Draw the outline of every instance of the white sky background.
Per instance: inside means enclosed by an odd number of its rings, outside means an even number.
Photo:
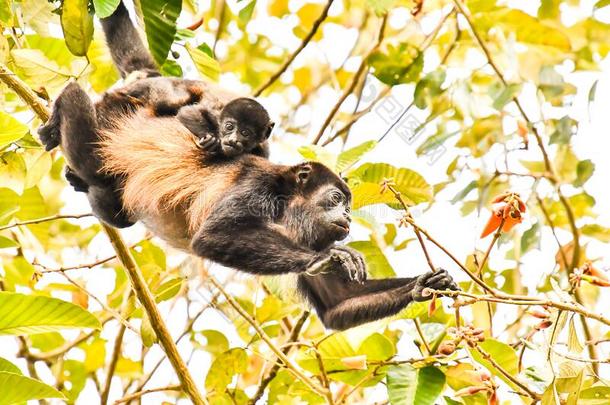
[[[597,168],[584,189],[595,198],[599,225],[610,226],[610,200],[607,177],[610,173],[610,143],[607,132],[610,127],[610,115],[607,110],[610,103],[610,63],[604,60],[601,72],[571,74],[566,78],[579,89],[569,114],[580,121],[579,132],[571,139],[578,159],[591,159]],[[417,222],[463,260],[477,248],[484,249],[490,240],[479,241],[478,237],[490,212],[486,210],[462,218],[459,205],[452,205],[450,199],[473,179],[463,176],[458,181],[436,196],[434,206],[427,211],[414,210]],[[450,139],[445,146],[449,149],[436,164],[429,165],[425,157],[417,158],[415,150],[428,134],[423,133],[413,145],[408,145],[392,131],[377,148],[364,157],[363,162],[384,162],[417,170],[431,185],[446,180],[445,169],[459,151],[451,147],[457,138]],[[327,89],[324,95],[297,113],[296,117],[299,124],[310,124],[309,140],[275,129],[271,160],[290,164],[302,160],[296,151],[298,146],[308,144],[340,94],[342,89]],[[341,64],[356,37],[357,31],[332,24],[325,24],[325,41],[308,46],[293,64],[298,67],[312,60],[327,61],[335,68]],[[554,269],[557,246],[547,228],[542,239],[541,248],[524,255],[522,268],[523,284],[532,287]],[[282,21],[262,16],[248,26],[250,32],[265,33],[275,45],[295,49],[301,41],[292,35],[291,26]],[[427,265],[419,247],[413,242],[406,250],[388,256],[398,276],[412,276],[427,271]],[[355,146],[365,141],[379,138],[388,126],[372,112],[355,124],[346,147]],[[111,292],[114,284],[114,272],[100,267],[80,273],[92,293],[100,297]],[[111,247],[103,233],[93,241],[89,257],[68,249],[64,258],[65,265],[84,263],[113,254]],[[195,325],[194,329],[219,329],[228,336],[235,347],[243,344],[223,317],[214,311],[208,311]],[[160,304],[171,331],[177,336],[183,329],[185,314],[184,302],[178,301],[172,309],[169,317],[170,303]],[[287,101],[278,94],[261,99],[274,118],[286,112],[299,99]],[[199,349],[189,365],[195,379],[202,388],[210,357]],[[84,195],[65,189],[66,213],[90,212]],[[430,251],[435,265],[447,268],[457,280],[466,279],[443,253],[431,246]],[[592,241],[587,247],[588,257],[601,257],[602,268],[610,267],[610,255],[607,245]],[[163,387],[173,380],[173,371],[166,362],[146,387]],[[525,87],[521,100],[534,120],[540,116],[539,106],[531,90]],[[128,330],[125,336],[124,354],[139,356],[139,338]],[[589,14],[593,1],[571,10],[565,21],[568,25]],[[406,85],[394,89],[393,94],[405,106],[410,103],[414,86]],[[491,266],[496,269],[512,267],[514,263],[501,260],[505,252],[494,249],[490,257]],[[419,355],[409,338],[399,344],[399,358],[405,358]],[[0,337],[0,348],[3,356],[18,352],[14,338]],[[513,190],[529,198],[532,180],[522,179],[513,183]],[[538,5],[535,1],[511,1],[510,5],[535,15]],[[109,359],[117,324],[108,324],[101,335],[108,340],[107,355]],[[226,87],[247,92],[232,74],[224,74],[220,82]],[[399,213],[388,209],[377,209],[375,213],[383,223],[398,219]],[[98,396],[90,380],[78,404],[88,404]],[[535,145],[535,140],[531,138],[529,151],[518,152],[527,160],[540,160],[541,156]],[[134,242],[143,236],[143,227],[136,226],[122,232],[126,239]],[[414,24],[407,11],[396,14],[390,21],[391,25]],[[439,21],[434,17],[420,21],[423,32],[429,33]],[[143,404],[155,404],[167,397],[162,393],[143,396]],[[161,353],[156,345],[145,366],[145,373],[155,364]],[[589,110],[587,99],[590,87],[598,79],[596,98]],[[484,61],[480,54],[472,53],[469,67],[482,66]],[[117,378],[110,393],[110,403],[121,395]],[[189,358],[191,347],[187,338],[179,347],[184,357]],[[355,227],[351,237],[356,240],[366,238],[365,229]],[[383,398],[385,390],[382,386],[371,393],[370,401]],[[595,310],[610,315],[606,296]],[[63,282],[63,277],[48,275],[40,283]],[[341,110],[351,113],[355,99],[350,97]],[[525,222],[515,229],[520,234],[532,224],[526,215]],[[560,230],[559,237],[563,243],[571,240],[571,234]],[[425,71],[433,70],[439,61],[426,60]],[[557,113],[546,105],[542,111],[547,119]],[[448,73],[449,79],[466,73],[452,68]],[[413,107],[414,114],[421,122],[427,115]],[[530,351],[526,357],[533,363],[542,361]],[[403,238],[412,237],[411,231],[402,229],[398,232]],[[267,0],[258,2],[256,10],[265,11]],[[186,75],[194,77],[193,67],[184,65]],[[513,312],[511,308],[506,311],[506,323],[512,320]],[[331,15],[341,12],[338,2],[331,10]],[[355,69],[360,59],[353,59],[347,64]],[[42,366],[39,370],[44,380],[50,377]],[[295,11],[303,2],[295,1],[291,3]],[[610,370],[601,368],[606,377],[610,379]],[[90,299],[91,309],[98,310],[97,304]],[[219,267],[217,273],[221,278],[226,270]],[[493,168],[493,157],[484,163]],[[500,321],[493,326],[499,331],[502,327]],[[362,328],[368,334],[374,325]],[[603,16],[605,21],[610,21],[610,12]],[[239,285],[232,285],[233,291],[239,292]],[[64,333],[73,338],[78,332]],[[207,301],[206,297],[200,297],[203,306]],[[198,285],[198,280],[191,280],[192,286]],[[395,324],[401,327],[406,326],[400,321]],[[24,369],[24,361],[16,361]],[[180,64],[189,58],[181,57]],[[218,52],[223,53],[223,47],[219,46]],[[71,356],[80,355],[73,350]],[[501,394],[502,399],[511,398]]]

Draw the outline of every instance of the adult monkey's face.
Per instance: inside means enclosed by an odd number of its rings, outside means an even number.
[[[346,183],[326,167],[318,163],[306,163],[296,173],[297,186],[299,189],[297,195],[289,205],[287,218],[291,218],[289,226],[300,242],[316,250],[322,250],[327,248],[335,242],[346,238],[350,232],[351,214],[351,193]]]

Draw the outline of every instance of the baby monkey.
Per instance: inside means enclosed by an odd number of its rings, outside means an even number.
[[[120,88],[105,93],[102,102],[97,104],[98,116],[100,108],[107,111],[101,116],[114,116],[116,111],[127,114],[141,107],[150,109],[154,116],[174,116],[198,138],[196,144],[210,155],[234,157],[245,153],[249,153],[268,158],[268,146],[266,142],[270,135],[274,125],[264,107],[254,99],[243,97],[237,98],[228,94],[221,97],[215,94],[215,89],[201,82],[164,77],[151,77],[139,78]]]
[[[274,125],[264,107],[253,99],[242,97],[230,101],[218,112],[203,103],[195,104],[183,107],[178,111],[177,119],[198,138],[197,144],[199,148],[212,155],[234,157],[242,154],[249,153],[264,157],[269,157],[267,140],[271,133]]]

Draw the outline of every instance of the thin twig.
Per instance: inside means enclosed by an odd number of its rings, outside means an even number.
[[[114,343],[112,355],[111,360],[108,366],[104,388],[101,394],[101,404],[106,405],[108,401],[108,397],[112,381],[121,352],[121,350],[124,334],[126,329],[124,325],[121,324]]]
[[[262,396],[269,383],[274,379],[278,372],[280,368],[280,363],[276,362],[271,369],[266,377],[262,380],[258,387],[256,392],[249,402],[250,405],[254,405]],[[286,356],[293,346],[291,344],[297,341],[302,328],[309,315],[309,311],[304,311],[301,315],[294,326],[292,330],[289,338],[286,345],[283,347],[282,351]]]
[[[577,313],[585,317],[596,320],[606,325],[610,326],[610,319],[600,314],[595,313],[588,310],[579,304],[555,301],[541,298],[522,296],[510,296],[502,297],[491,295],[480,295],[462,291],[452,291],[446,290],[440,291],[434,290],[431,292],[439,295],[456,297],[457,296],[464,296],[472,299],[472,302],[485,301],[512,305],[527,306],[535,306],[535,305],[551,307],[558,309]],[[469,305],[471,302],[461,302],[460,305]]]
[[[231,295],[227,293],[223,286],[211,275],[209,275],[209,280],[221,293],[225,298],[229,305],[235,309],[240,316],[250,324],[269,347],[290,372],[315,392],[324,397],[328,395],[327,390],[314,382],[309,377],[305,375],[299,367],[295,364],[276,346],[254,318],[253,319]]]
[[[332,5],[334,0],[328,0],[327,4],[320,15],[313,24],[311,29],[307,35],[304,38],[299,47],[295,50],[275,73],[261,86],[254,92],[254,96],[257,97],[270,86],[282,75],[311,40],[314,37],[323,21],[327,18],[329,9]]]
[[[384,38],[385,29],[387,21],[387,13],[383,18],[380,26],[376,42],[372,49],[363,57],[361,62],[349,85],[335,104],[327,116],[312,143],[314,145],[318,143],[322,137],[326,129],[330,124],[336,114],[343,103],[354,90],[359,82],[361,77],[367,69],[368,57],[379,48]]]
[[[55,358],[63,355],[76,346],[87,340],[94,335],[100,332],[97,330],[93,330],[90,332],[85,334],[81,334],[76,338],[72,341],[68,342],[61,346],[57,348],[47,352],[37,353],[33,353],[29,352],[27,355],[27,358],[32,360],[39,361],[50,361]],[[115,318],[111,316],[107,316],[99,322],[103,325],[110,320]]]
[[[35,219],[24,221],[16,222],[6,225],[0,227],[0,231],[12,228],[26,225],[37,224],[45,222],[63,219],[78,219],[86,217],[90,217],[94,215],[89,213],[90,214],[72,215],[56,215]]]
[[[528,396],[536,400],[540,400],[540,395],[533,391],[526,385],[520,381],[507,371],[491,357],[491,355],[482,349],[479,345],[475,345],[474,349],[478,351],[481,355],[484,358],[501,374],[519,388],[522,391],[517,391],[517,394],[524,396]]]
[[[181,391],[181,385],[171,385],[169,386],[156,388],[139,391],[124,397],[114,402],[114,404],[126,403],[139,398],[144,395],[151,393],[166,391]]]

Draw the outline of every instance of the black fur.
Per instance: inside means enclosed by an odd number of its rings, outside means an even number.
[[[269,157],[268,139],[274,126],[267,112],[261,104],[251,98],[237,98],[226,104],[222,109],[218,118],[206,105],[197,104],[181,108],[177,115],[178,120],[194,134],[199,138],[198,145],[208,153],[222,155],[226,157],[233,157],[245,153],[250,153],[263,157]]]
[[[139,71],[144,72],[146,76],[160,76],[159,70],[154,61],[151,55],[144,46],[137,31],[131,22],[127,10],[122,1],[112,15],[106,18],[100,20],[114,62],[123,78],[135,71]]]
[[[396,314],[412,301],[426,300],[425,289],[457,289],[456,285],[445,270],[413,277],[381,280],[366,280],[366,266],[361,254],[347,247],[335,246],[335,242],[346,237],[349,231],[351,194],[346,184],[326,167],[318,163],[307,163],[290,167],[264,164],[260,157],[244,154],[234,159],[240,169],[234,187],[217,203],[192,240],[191,246],[194,253],[230,267],[259,275],[298,273],[298,288],[315,309],[323,323],[329,328],[343,329]],[[106,94],[107,101],[94,107],[84,91],[74,83],[70,84],[55,102],[52,116],[39,132],[47,151],[60,144],[72,166],[65,174],[69,181],[79,191],[86,191],[94,213],[103,220],[117,227],[129,226],[132,222],[125,214],[121,204],[120,179],[106,177],[100,172],[101,162],[96,150],[97,128],[111,126],[113,114],[128,114],[141,104],[154,105],[155,96],[145,82],[140,81],[130,88]],[[141,43],[122,3],[115,13],[103,23],[115,62],[124,76],[138,69],[153,73],[157,71],[152,59]],[[308,275],[307,270],[328,261],[327,273]],[[255,115],[254,120],[261,123],[269,119],[264,115]],[[164,111],[174,108],[171,102],[158,109]],[[232,116],[238,116],[243,111],[238,109]],[[201,126],[211,125],[202,121]]]

